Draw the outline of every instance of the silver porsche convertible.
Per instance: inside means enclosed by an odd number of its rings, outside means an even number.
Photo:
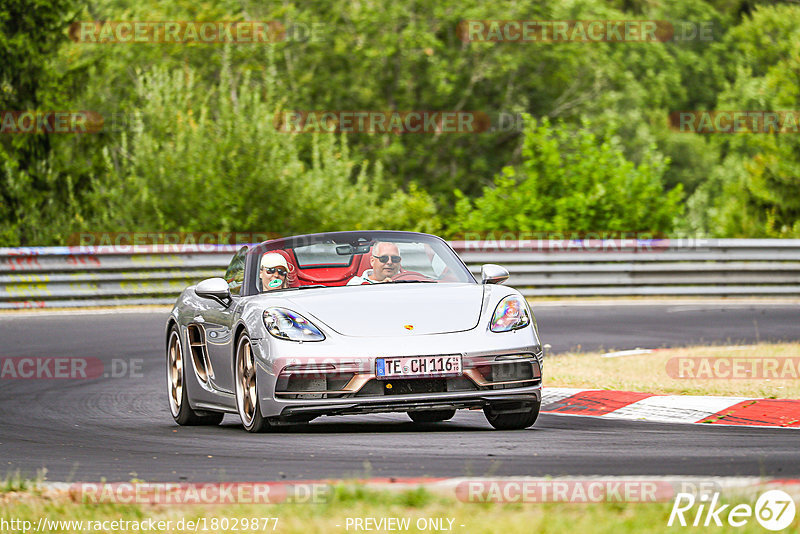
[[[491,264],[483,265],[479,282],[445,241],[427,234],[389,231],[350,231],[288,237],[242,247],[233,257],[223,277],[207,279],[182,291],[165,326],[168,406],[179,425],[212,425],[220,423],[225,413],[237,413],[246,431],[260,432],[278,425],[306,422],[320,416],[404,411],[416,423],[434,423],[452,418],[457,409],[483,410],[489,423],[496,429],[522,429],[535,424],[541,403],[543,353],[534,316],[521,293],[502,284],[510,276],[504,268]]]

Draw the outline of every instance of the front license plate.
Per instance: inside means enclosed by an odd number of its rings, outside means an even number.
[[[408,357],[386,358],[376,358],[376,375],[378,379],[401,378],[429,377],[461,374],[462,369],[461,355]]]

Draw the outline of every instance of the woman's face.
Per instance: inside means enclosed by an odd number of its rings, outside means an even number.
[[[262,290],[267,291],[284,288],[286,283],[287,271],[283,266],[269,267],[261,266],[260,276],[262,284]]]

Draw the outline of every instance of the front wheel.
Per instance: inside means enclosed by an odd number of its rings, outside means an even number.
[[[411,420],[417,423],[429,423],[445,421],[454,417],[456,410],[454,409],[445,409],[441,410],[413,411],[407,412]]]
[[[222,421],[224,414],[212,412],[208,413],[197,412],[192,409],[189,404],[185,378],[186,373],[184,353],[178,327],[172,326],[167,344],[167,381],[170,412],[176,422],[180,425],[217,425]]]
[[[260,409],[255,358],[251,346],[249,336],[245,333],[240,338],[237,344],[236,359],[236,373],[235,388],[237,407],[244,428],[249,432],[257,433],[262,432],[269,428],[269,423],[262,415]]]
[[[488,421],[495,429],[502,430],[516,430],[528,428],[534,424],[538,417],[541,404],[540,400],[524,406],[522,410],[508,411],[505,412],[494,408],[491,405],[484,408],[485,415]]]

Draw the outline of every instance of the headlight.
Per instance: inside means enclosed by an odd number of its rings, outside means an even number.
[[[313,324],[302,316],[287,309],[281,308],[271,308],[264,311],[263,317],[264,323],[269,333],[275,337],[281,339],[301,342],[306,341],[321,341],[326,338],[319,329]]]
[[[528,326],[531,322],[526,303],[519,297],[515,295],[511,295],[501,300],[494,312],[490,326],[491,332],[506,332],[522,328]]]

